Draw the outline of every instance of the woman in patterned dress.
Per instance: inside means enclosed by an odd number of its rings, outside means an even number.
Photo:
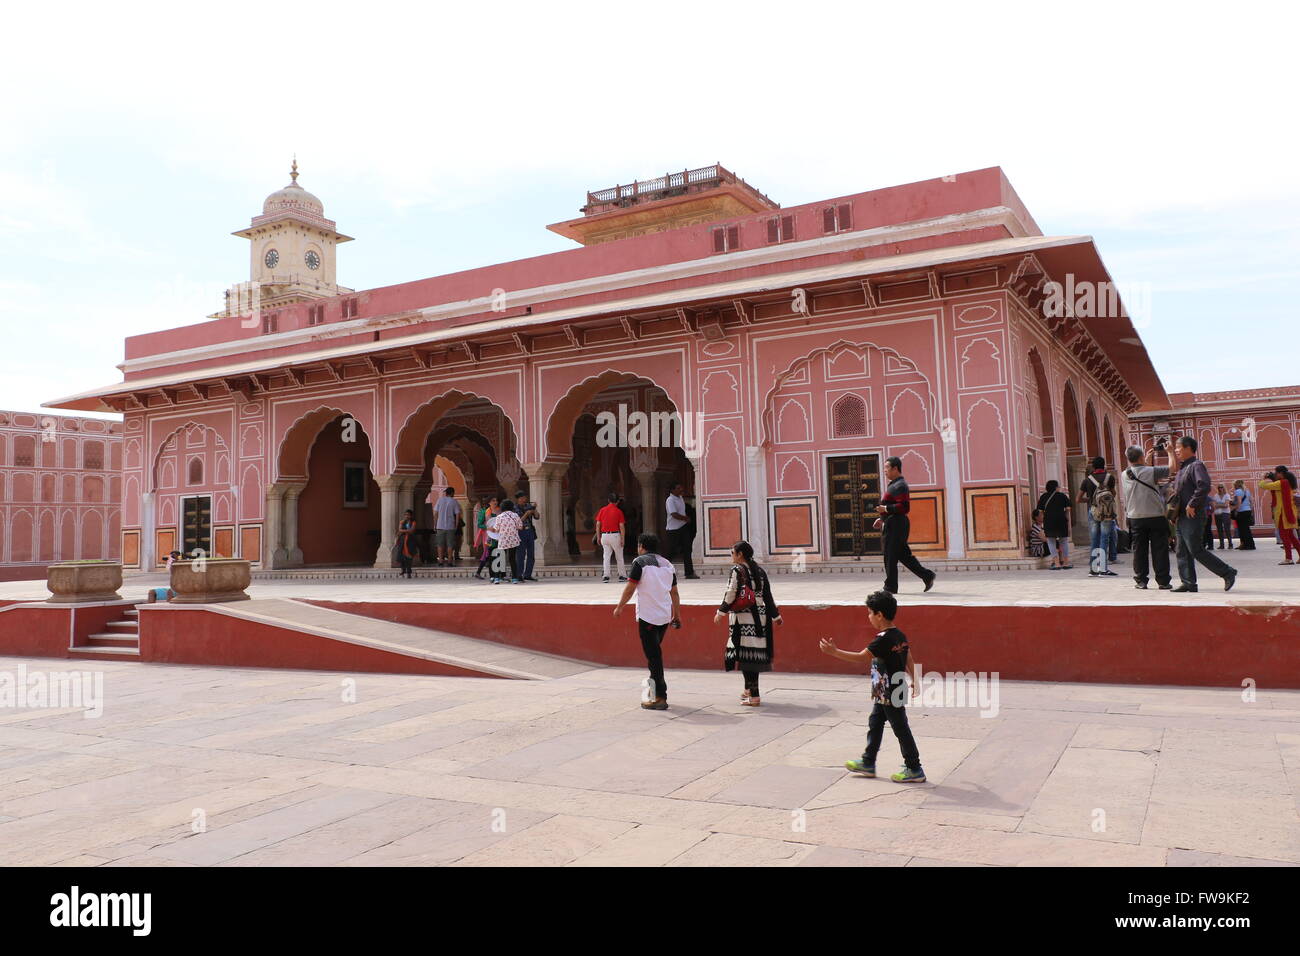
[[[748,542],[740,541],[733,546],[731,554],[732,564],[726,592],[714,618],[715,625],[726,619],[729,625],[729,636],[724,658],[725,671],[740,669],[745,680],[740,704],[755,707],[760,706],[759,673],[771,670],[774,655],[773,636],[773,623],[782,623],[782,617],[771,592],[769,576],[753,559],[753,548]],[[746,587],[753,592],[753,606],[735,609]]]

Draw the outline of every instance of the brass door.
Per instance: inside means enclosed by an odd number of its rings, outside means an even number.
[[[211,496],[196,496],[183,499],[182,508],[183,513],[182,524],[182,552],[185,559],[192,559],[196,549],[201,551],[201,556],[207,557],[211,555]]]
[[[827,471],[829,498],[831,556],[856,556],[882,554],[882,533],[871,527],[878,516],[876,512],[881,496],[880,455],[860,455],[856,456],[827,459]]]

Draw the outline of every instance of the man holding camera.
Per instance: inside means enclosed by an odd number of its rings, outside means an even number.
[[[1178,541],[1177,558],[1181,586],[1173,590],[1177,593],[1194,592],[1198,591],[1195,563],[1199,563],[1223,579],[1225,592],[1235,585],[1237,571],[1212,553],[1206,553],[1204,538],[1206,515],[1206,505],[1211,485],[1209,474],[1204,464],[1196,455],[1198,446],[1196,439],[1188,435],[1177,438],[1172,450],[1168,450],[1168,470],[1176,475],[1171,505],[1176,501],[1178,509],[1176,532]]]
[[[521,492],[516,495],[517,510],[521,518],[520,543],[517,550],[516,561],[516,575],[518,580],[536,582],[537,580],[533,575],[535,563],[535,543],[537,539],[536,528],[534,523],[540,516],[536,503],[528,500],[528,494]]]
[[[1168,479],[1170,473],[1167,467],[1147,465],[1143,449],[1131,446],[1126,452],[1128,466],[1122,474],[1126,514],[1132,538],[1133,566],[1135,589],[1148,589],[1148,567],[1154,565],[1154,574],[1160,590],[1172,590],[1169,557],[1169,527],[1165,512],[1165,496],[1158,483]],[[1155,447],[1158,453],[1166,452],[1161,442]]]

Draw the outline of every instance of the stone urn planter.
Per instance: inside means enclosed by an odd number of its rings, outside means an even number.
[[[123,580],[121,562],[88,560],[66,562],[49,566],[47,570],[47,586],[52,594],[46,603],[57,604],[122,601],[119,591]]]
[[[246,559],[210,558],[202,561],[178,561],[172,565],[170,575],[170,586],[174,593],[169,603],[178,604],[197,604],[218,603],[250,599],[246,589],[251,581],[251,563]]]

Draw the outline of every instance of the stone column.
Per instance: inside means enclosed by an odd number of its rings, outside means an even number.
[[[1076,455],[1066,458],[1066,484],[1061,490],[1070,496],[1072,504],[1072,543],[1085,549],[1090,558],[1090,541],[1087,504],[1074,502],[1080,486],[1089,471],[1090,455]]]
[[[964,533],[964,502],[962,492],[959,449],[956,429],[944,429],[941,433],[944,461],[945,511],[946,533],[948,544],[948,558],[953,559],[960,559],[966,556]]]
[[[759,560],[767,560],[769,548],[767,518],[767,478],[765,449],[760,446],[747,446],[745,450],[745,465],[746,469],[745,486],[749,515],[749,542]]]
[[[1056,480],[1060,482],[1064,476],[1061,466],[1060,446],[1057,442],[1044,442],[1044,473],[1041,477],[1040,485],[1045,485],[1047,480]],[[1037,497],[1043,493],[1043,487],[1034,489],[1034,499],[1036,504]]]
[[[410,476],[393,475],[373,476],[381,494],[381,541],[376,554],[374,568],[393,568],[392,551],[396,541],[396,533],[399,517],[404,507],[401,503],[404,488]]]
[[[283,546],[285,554],[284,567],[303,567],[303,554],[299,546],[298,536],[299,518],[299,498],[306,485],[300,484],[292,484],[285,489],[283,507]]]
[[[522,465],[522,470],[528,477],[531,500],[537,504],[541,517],[533,523],[538,537],[535,546],[536,566],[541,567],[571,564],[564,533],[563,506],[561,495],[562,480],[569,463],[542,462]]]
[[[508,497],[512,499],[519,489],[519,480],[523,474],[521,465],[516,459],[512,458],[499,464],[496,477],[501,486],[505,491]]]
[[[141,496],[141,526],[140,567],[142,571],[152,571],[156,564],[156,532],[155,493],[147,493]]]
[[[285,567],[287,555],[284,546],[283,510],[286,487],[280,483],[274,483],[266,487],[262,546],[264,567],[276,569]]]
[[[695,515],[695,536],[692,543],[692,559],[697,572],[704,566],[705,537],[707,533],[705,508],[701,493],[702,475],[702,448],[698,440],[684,440],[683,449],[688,462],[691,466],[693,478],[692,486],[694,495],[693,504]]]
[[[657,506],[656,497],[657,491],[655,481],[656,473],[654,469],[634,470],[633,474],[637,481],[640,492],[640,505],[642,530],[658,534],[657,526]]]

